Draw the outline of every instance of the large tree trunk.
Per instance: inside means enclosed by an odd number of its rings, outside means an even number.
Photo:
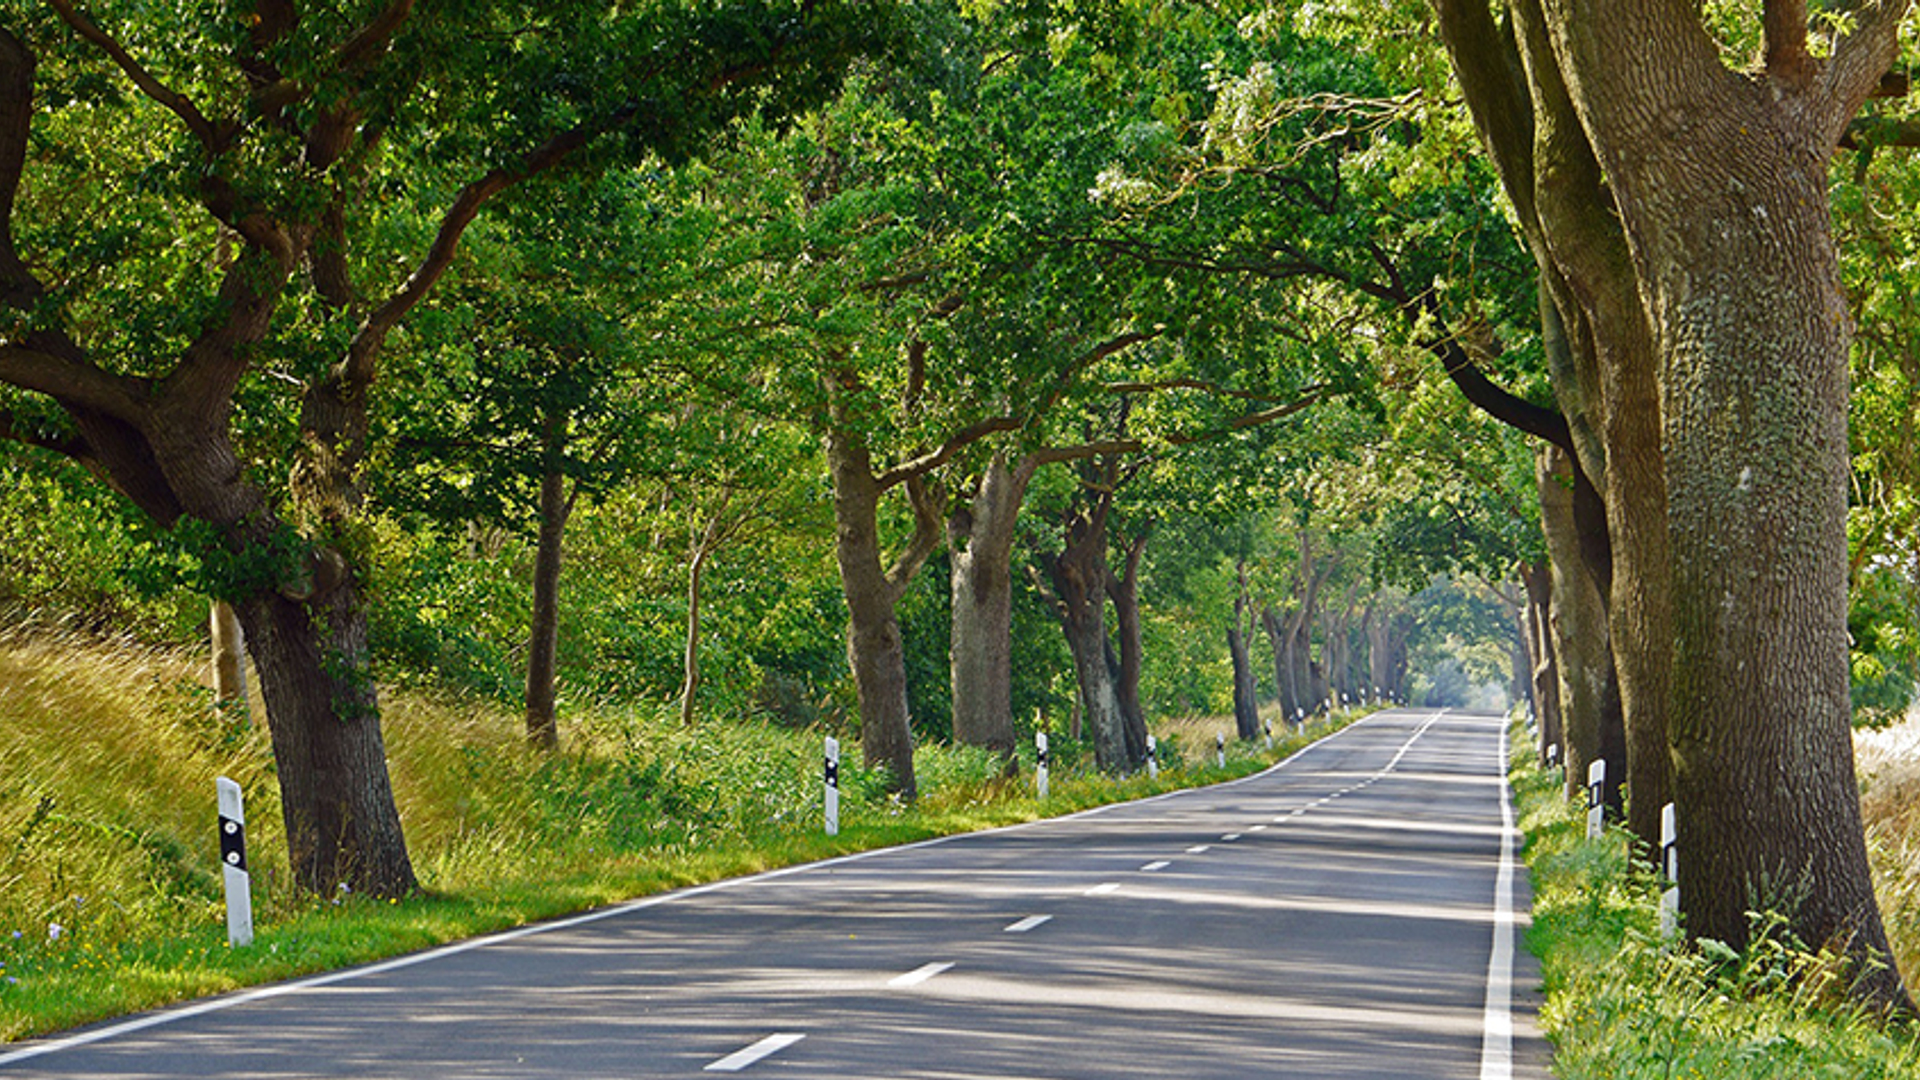
[[[1851,331],[1830,230],[1825,164],[1843,129],[1896,52],[1903,1],[1866,8],[1826,61],[1810,54],[1804,4],[1765,4],[1765,73],[1758,76],[1729,72],[1693,8],[1626,3],[1618,18],[1598,18],[1573,0],[1546,0],[1547,30],[1577,112],[1614,194],[1656,350],[1671,560],[1673,652],[1669,727],[1681,828],[1680,869],[1689,931],[1744,945],[1753,901],[1780,907],[1802,941],[1839,944],[1879,967],[1861,969],[1862,992],[1881,1003],[1910,1006],[1888,954],[1868,867],[1851,754],[1847,614],[1848,355]]]
[[[251,646],[266,706],[294,879],[303,888],[324,895],[340,882],[373,896],[399,896],[416,886],[389,780],[375,690],[367,675],[367,615],[356,583],[342,561],[330,564],[313,597],[302,603],[272,592],[239,601],[238,610]]]
[[[1113,666],[1116,692],[1121,716],[1129,768],[1137,768],[1146,761],[1148,731],[1140,695],[1140,685],[1143,663],[1142,631],[1139,598],[1139,564],[1153,528],[1148,522],[1126,547],[1122,572],[1109,572],[1106,585],[1107,596],[1113,605],[1119,653]]]
[[[953,737],[957,743],[984,747],[1009,754],[1015,743],[1011,712],[1011,565],[1015,522],[1033,466],[1028,461],[1011,470],[1002,455],[994,455],[969,506],[949,519],[948,531],[951,554],[951,621],[950,665]]]
[[[1460,81],[1539,268],[1543,335],[1556,397],[1566,417],[1579,465],[1603,499],[1609,538],[1608,561],[1600,580],[1604,586],[1626,730],[1630,828],[1647,843],[1657,843],[1660,808],[1670,797],[1671,771],[1666,742],[1672,631],[1664,466],[1660,438],[1661,415],[1654,346],[1622,228],[1610,190],[1564,83],[1537,0],[1511,3],[1512,34],[1496,28],[1484,4],[1436,0],[1435,5]]]
[[[1524,565],[1522,575],[1527,591],[1528,603],[1525,615],[1528,646],[1531,659],[1531,679],[1538,729],[1538,761],[1543,768],[1549,764],[1549,747],[1560,747],[1562,739],[1562,715],[1558,667],[1551,628],[1552,568],[1546,561]]]
[[[1237,737],[1245,742],[1259,737],[1260,729],[1257,706],[1257,691],[1249,651],[1248,638],[1251,632],[1251,622],[1247,610],[1249,605],[1245,565],[1243,559],[1238,567],[1238,589],[1227,634],[1233,677],[1233,707]]]
[[[1108,571],[1105,559],[1110,494],[1103,493],[1093,498],[1089,508],[1072,510],[1067,522],[1065,547],[1059,555],[1045,559],[1059,615],[1073,658],[1084,722],[1092,734],[1098,768],[1108,772],[1121,772],[1128,766],[1123,720],[1106,656],[1108,644],[1105,622],[1105,587]]]
[[[1569,457],[1556,446],[1540,445],[1536,456],[1543,527],[1551,554],[1553,606],[1550,615],[1560,676],[1567,792],[1571,799],[1584,789],[1589,764],[1597,758],[1608,762],[1605,801],[1610,819],[1618,820],[1624,793],[1625,731],[1608,632],[1605,603],[1583,557],[1574,506],[1574,467]]]
[[[564,473],[556,469],[544,474],[539,495],[539,524],[535,555],[525,694],[525,721],[528,744],[549,753],[558,749],[559,741],[556,713],[557,689],[557,654],[559,615],[559,587],[564,555],[564,533],[573,505]]]
[[[866,444],[851,426],[835,423],[826,443],[832,481],[836,555],[849,614],[848,661],[854,678],[860,716],[863,762],[867,768],[886,768],[891,774],[891,788],[909,800],[917,795],[903,641],[895,607],[912,573],[891,574],[883,568],[878,522],[879,490]],[[916,497],[916,536],[912,550],[931,549],[935,527],[927,527],[930,507]],[[926,556],[920,553],[910,569],[916,570]]]

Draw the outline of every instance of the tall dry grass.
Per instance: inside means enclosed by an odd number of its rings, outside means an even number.
[[[1862,809],[1880,902],[1898,965],[1910,987],[1920,986],[1920,715],[1910,715],[1903,723],[1881,730],[1856,733],[1856,766],[1862,786]]]

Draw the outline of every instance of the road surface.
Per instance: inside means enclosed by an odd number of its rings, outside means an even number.
[[[1294,1077],[1336,1080],[1544,1078],[1546,1054],[1531,1023],[1535,969],[1515,933],[1528,908],[1504,782],[1501,719],[1453,712],[1395,710],[1377,714],[1251,779],[1003,830],[881,851],[684,891],[345,972],[231,995],[0,1050],[0,1076],[622,1078],[699,1076],[933,1078]]]

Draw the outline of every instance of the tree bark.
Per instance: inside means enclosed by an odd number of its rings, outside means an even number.
[[[1549,613],[1559,671],[1565,742],[1566,788],[1569,799],[1583,792],[1590,763],[1597,758],[1608,762],[1604,801],[1611,820],[1618,821],[1624,798],[1625,731],[1611,649],[1604,600],[1579,552],[1580,540],[1574,519],[1573,494],[1576,472],[1569,456],[1557,446],[1542,445],[1535,451],[1543,526],[1551,555],[1553,607]]]
[[[1138,768],[1146,762],[1148,731],[1140,695],[1140,684],[1143,666],[1143,648],[1139,593],[1139,564],[1154,527],[1149,521],[1126,546],[1122,571],[1118,574],[1108,571],[1106,593],[1113,606],[1118,653],[1114,669],[1115,685],[1125,739],[1128,768]]]
[[[911,801],[917,794],[903,643],[896,606],[913,574],[924,562],[938,534],[936,507],[920,495],[917,481],[910,485],[916,520],[916,535],[892,573],[883,567],[878,522],[879,501],[882,491],[861,433],[843,417],[836,417],[827,438],[827,455],[832,481],[836,555],[849,614],[848,661],[854,678],[860,716],[863,763],[868,768],[888,769],[891,789]]]
[[[1233,675],[1233,707],[1237,737],[1243,741],[1251,741],[1259,736],[1257,692],[1249,651],[1248,638],[1251,632],[1245,563],[1243,559],[1238,566],[1238,587],[1228,632],[1228,642]]]
[[[1107,523],[1112,493],[1106,491],[1093,495],[1088,506],[1071,509],[1066,524],[1066,543],[1060,554],[1043,558],[1051,583],[1056,606],[1074,663],[1084,721],[1093,738],[1097,765],[1103,771],[1121,773],[1127,766],[1126,741],[1119,703],[1106,657],[1108,643],[1105,622],[1105,602]]]
[[[1530,674],[1538,728],[1538,760],[1543,769],[1549,764],[1549,747],[1559,747],[1562,741],[1562,715],[1558,667],[1551,628],[1552,572],[1550,565],[1543,561],[1526,565],[1521,569],[1528,600],[1525,614],[1528,648],[1531,660]]]
[[[702,584],[704,571],[723,534],[730,531],[725,524],[726,516],[733,497],[731,489],[723,491],[705,528],[693,542],[689,560],[688,583],[688,619],[683,651],[683,681],[680,696],[680,720],[683,725],[691,725],[695,719],[697,695],[701,682],[700,655],[702,632]]]
[[[1011,570],[1015,521],[1034,467],[1030,460],[1011,470],[1003,455],[994,455],[969,505],[949,519],[952,627],[950,649],[953,738],[958,743],[1010,753],[1016,741],[1011,717]]]
[[[404,895],[416,886],[389,780],[375,690],[367,671],[367,620],[360,590],[342,561],[334,564],[314,596],[303,603],[272,592],[242,599],[236,606],[251,646],[266,703],[292,871],[299,886],[322,895],[342,883],[361,893],[386,897]]]
[[[559,616],[559,588],[564,556],[564,533],[573,505],[564,472],[551,468],[543,477],[539,497],[539,524],[535,556],[525,692],[525,722],[528,744],[542,751],[551,752],[559,750],[557,718],[557,655]]]
[[[1660,808],[1670,798],[1671,774],[1666,742],[1672,631],[1664,465],[1659,434],[1661,419],[1653,341],[1614,200],[1564,82],[1538,0],[1514,0],[1510,34],[1496,29],[1485,5],[1435,0],[1435,8],[1467,98],[1539,270],[1543,335],[1556,397],[1569,423],[1572,452],[1603,504],[1608,542],[1600,583],[1607,601],[1615,662],[1627,732],[1628,826],[1644,842],[1657,844]]]
[[[215,599],[210,606],[210,637],[213,655],[212,664],[213,688],[216,705],[243,723],[248,719],[246,672],[247,657],[243,630],[233,606],[225,601]]]
[[[1671,563],[1673,644],[1669,728],[1680,822],[1683,901],[1689,931],[1743,945],[1753,902],[1779,907],[1804,942],[1842,944],[1862,961],[1860,992],[1883,1005],[1912,1008],[1889,955],[1869,873],[1851,754],[1847,625],[1848,356],[1852,326],[1839,285],[1824,166],[1846,125],[1896,53],[1904,0],[1861,9],[1829,59],[1814,59],[1806,48],[1805,5],[1766,3],[1766,71],[1752,76],[1728,71],[1692,7],[1623,3],[1616,17],[1599,18],[1577,0],[1545,0],[1546,30],[1578,116],[1613,192],[1656,354]]]

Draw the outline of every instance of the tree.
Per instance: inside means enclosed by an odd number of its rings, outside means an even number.
[[[652,151],[685,154],[748,110],[785,116],[830,92],[851,54],[879,47],[892,22],[870,5],[758,2],[711,6],[487,3],[418,9],[404,0],[352,13],[311,12],[274,0],[205,19],[196,11],[148,11],[142,22],[97,23],[62,0],[42,12],[9,2],[0,34],[0,295],[10,320],[0,340],[0,381],[58,405],[57,427],[32,441],[88,463],[154,522],[197,537],[216,597],[234,602],[255,658],[267,707],[296,882],[317,891],[342,881],[373,895],[403,894],[415,884],[387,776],[368,652],[356,519],[365,483],[369,398],[388,338],[449,269],[464,231],[500,193],[568,164],[589,168]],[[402,183],[428,204],[387,201]],[[9,411],[0,432],[25,432]]]
[[[1838,285],[1824,164],[1894,55],[1905,0],[1863,5],[1836,31],[1811,34],[1806,4],[1768,0],[1761,12],[1758,55],[1745,71],[1730,67],[1704,9],[1632,1],[1600,13],[1575,0],[1512,3],[1505,32],[1482,4],[1441,2],[1434,9],[1476,123],[1535,248],[1580,375],[1556,387],[1584,399],[1568,415],[1598,435],[1616,538],[1616,597],[1624,563],[1651,612],[1671,611],[1671,626],[1615,619],[1622,654],[1651,673],[1647,688],[1662,699],[1682,836],[1683,903],[1690,931],[1742,945],[1751,895],[1783,906],[1802,940],[1843,943],[1862,962],[1860,993],[1886,1006],[1909,1006],[1896,971],[1874,960],[1887,950],[1866,863],[1848,735],[1846,632],[1847,358],[1851,326]],[[1650,741],[1646,725],[1634,720],[1634,746]],[[1635,804],[1656,791],[1635,783]]]

